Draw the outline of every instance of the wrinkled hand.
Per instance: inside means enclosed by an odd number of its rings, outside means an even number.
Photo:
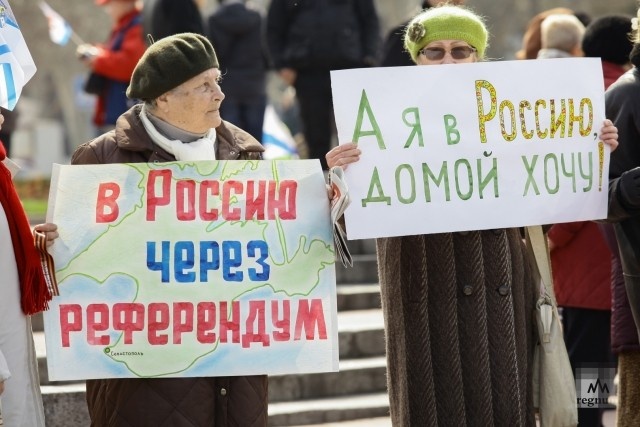
[[[606,144],[610,146],[612,153],[618,146],[618,132],[617,128],[613,125],[612,121],[607,119],[604,122],[600,132],[600,139]]]
[[[328,152],[325,157],[329,168],[336,166],[340,166],[346,170],[349,164],[356,162],[359,160],[361,152],[356,143],[350,142],[335,147]]]
[[[59,233],[57,231],[57,225],[52,223],[45,223],[34,226],[34,230],[39,232],[45,234],[46,238],[47,246],[51,246],[55,239],[59,237]]]

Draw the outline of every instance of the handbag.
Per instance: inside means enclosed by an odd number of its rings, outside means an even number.
[[[101,75],[94,72],[91,72],[88,76],[85,82],[83,89],[86,93],[96,95],[100,95],[106,90],[109,80],[107,77]]]
[[[526,227],[526,238],[528,250],[538,268],[540,279],[540,296],[536,303],[534,311],[537,334],[537,341],[535,349],[533,365],[533,400],[534,406],[537,410],[541,427],[573,427],[578,425],[576,386],[564,340],[554,292],[547,241],[540,226]]]

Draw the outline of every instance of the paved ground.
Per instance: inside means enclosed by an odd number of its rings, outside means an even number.
[[[373,418],[354,421],[313,425],[301,426],[295,426],[298,427],[391,427],[391,420],[387,417],[382,417],[380,418]],[[616,421],[616,414],[615,410],[609,410],[605,412],[603,423],[603,427],[615,427]]]
[[[301,426],[296,427],[391,427],[391,420],[387,417],[381,417],[379,418],[375,418],[363,419],[355,421],[322,424]],[[616,415],[615,410],[605,411],[603,422],[603,427],[615,427]],[[3,425],[1,417],[0,419],[0,426]]]
[[[355,421],[350,421],[331,423],[313,425],[299,426],[293,426],[296,427],[387,427],[391,426],[390,418],[386,417],[379,418],[375,418],[363,419]]]
[[[363,419],[355,421],[342,422],[300,426],[296,427],[391,427],[391,422],[389,417],[381,417],[379,418],[375,418]],[[610,410],[605,412],[603,423],[603,427],[615,427],[615,422],[616,414],[614,410]],[[0,417],[0,426],[3,425],[2,419]]]

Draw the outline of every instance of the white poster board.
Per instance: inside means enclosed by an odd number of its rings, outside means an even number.
[[[64,166],[54,165],[47,221],[57,223],[60,236],[52,246],[60,295],[55,297],[44,314],[49,376],[52,381],[97,378],[136,377],[222,376],[338,371],[338,356],[335,254],[324,176],[317,160],[262,161],[221,161]]]
[[[606,216],[609,148],[601,142],[598,135],[604,120],[604,87],[600,60],[596,58],[488,62],[484,63],[343,70],[330,72],[339,142],[356,141],[362,152],[360,161],[349,166],[345,174],[352,202],[345,214],[348,238],[355,239],[499,228],[598,219]]]

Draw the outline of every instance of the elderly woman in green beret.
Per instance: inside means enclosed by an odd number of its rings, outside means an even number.
[[[534,332],[532,314],[538,292],[519,229],[514,228],[383,238],[377,240],[378,264],[385,324],[391,418],[394,426],[536,426],[531,391]],[[489,35],[482,18],[462,6],[445,5],[422,12],[407,25],[404,41],[405,47],[417,65],[470,63],[484,60]],[[354,143],[345,143],[331,150],[326,157],[329,166],[345,166],[358,160],[361,153]],[[603,140],[615,147],[617,140],[617,130],[607,121],[602,130]]]
[[[72,164],[94,164],[216,160],[260,160],[264,150],[259,142],[246,132],[221,118],[219,109],[224,96],[219,85],[221,74],[215,51],[208,39],[201,35],[192,33],[182,33],[161,39],[150,46],[136,65],[127,94],[129,98],[143,100],[118,118],[115,129],[79,146],[72,156]],[[268,384],[266,375],[247,376],[160,378],[124,378],[88,380],[86,385],[88,410],[92,426],[180,426],[189,427],[212,426],[267,426],[267,400]]]

